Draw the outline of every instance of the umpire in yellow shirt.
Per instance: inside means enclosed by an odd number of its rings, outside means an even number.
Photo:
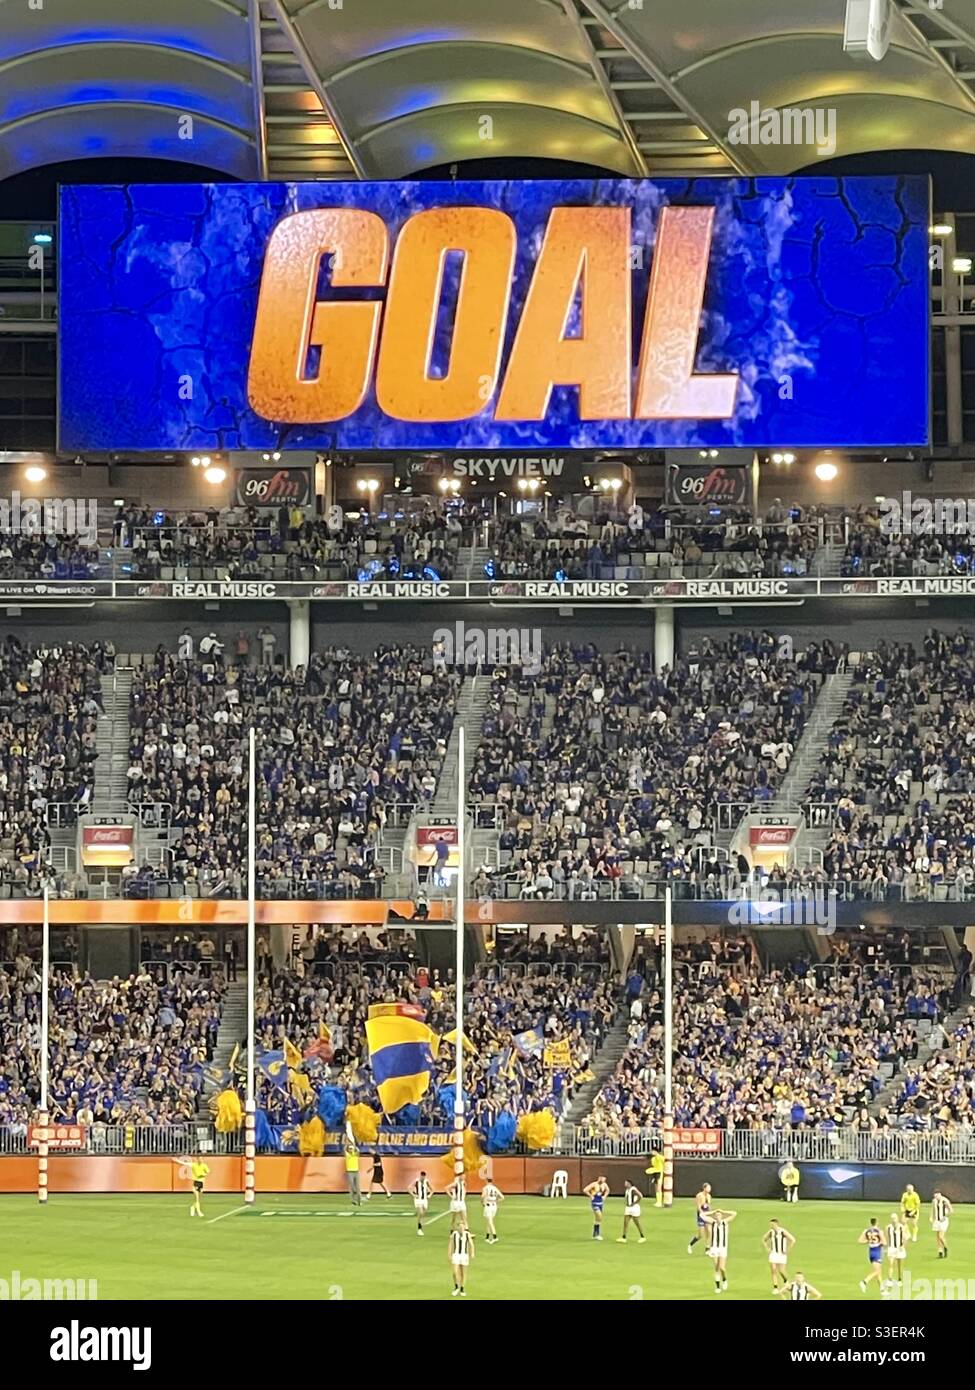
[[[789,1160],[779,1169],[779,1176],[783,1189],[783,1194],[785,1202],[794,1203],[798,1201],[798,1190],[800,1182],[800,1173],[796,1164]]]
[[[203,1213],[200,1203],[200,1197],[204,1188],[204,1182],[210,1171],[209,1167],[201,1158],[191,1160],[191,1172],[193,1191],[193,1204],[190,1211],[191,1217],[196,1216],[202,1217]]]
[[[344,1154],[346,1175],[349,1194],[355,1207],[359,1207],[361,1203],[359,1168],[360,1156],[359,1150],[352,1138],[347,1138],[344,1147]]]

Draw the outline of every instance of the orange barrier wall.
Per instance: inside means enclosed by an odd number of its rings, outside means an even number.
[[[49,1189],[51,1193],[144,1192],[189,1192],[191,1184],[188,1170],[175,1159],[144,1157],[109,1157],[59,1154],[49,1158]],[[346,1190],[344,1162],[340,1157],[302,1158],[297,1156],[267,1155],[256,1159],[256,1186],[258,1192],[342,1192]],[[490,1160],[490,1171],[505,1193],[542,1193],[557,1168],[569,1173],[569,1192],[580,1192],[581,1166],[579,1160],[501,1157]],[[444,1189],[452,1174],[439,1154],[424,1158],[384,1156],[386,1183],[394,1191],[405,1192],[423,1168],[437,1191]],[[35,1193],[37,1188],[37,1159],[29,1157],[0,1157],[0,1193]],[[209,1192],[242,1192],[244,1163],[241,1157],[215,1157],[208,1160],[210,1171],[206,1186]],[[371,1162],[363,1157],[360,1173],[362,1186],[367,1189],[371,1174]],[[469,1179],[470,1191],[479,1192],[482,1178],[473,1173]]]

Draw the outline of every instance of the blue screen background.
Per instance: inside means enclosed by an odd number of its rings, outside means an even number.
[[[344,449],[489,449],[924,445],[929,438],[929,182],[922,176],[891,177],[553,181],[66,186],[60,190],[59,443],[63,450]],[[361,408],[345,421],[281,427],[254,414],[246,398],[247,368],[265,247],[275,224],[294,211],[336,205],[366,208],[383,216],[394,239],[411,213],[441,204],[482,204],[507,211],[518,227],[519,249],[505,344],[505,364],[549,211],[556,205],[629,206],[643,265],[633,270],[633,317],[636,361],[659,209],[669,204],[715,205],[717,213],[695,370],[740,373],[735,415],[727,421],[579,421],[575,387],[555,388],[544,422],[498,424],[492,418],[493,401],[473,420],[428,426],[382,416],[371,390]],[[448,354],[449,314],[442,314],[432,365],[442,369]],[[445,303],[455,291],[460,258],[449,256],[445,278]]]

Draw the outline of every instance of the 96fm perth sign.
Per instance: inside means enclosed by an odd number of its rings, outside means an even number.
[[[247,467],[237,471],[235,494],[238,506],[267,507],[293,506],[302,507],[308,505],[312,496],[311,470],[307,468],[288,465],[274,468]]]
[[[673,506],[690,507],[744,507],[748,505],[748,470],[743,466],[733,466],[697,464],[668,464],[666,474],[666,503]]]

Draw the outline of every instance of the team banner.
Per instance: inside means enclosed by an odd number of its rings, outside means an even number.
[[[929,182],[924,176],[533,181],[64,186],[60,195],[59,300],[59,441],[61,450],[510,449],[924,445],[929,434]]]
[[[452,1133],[449,1128],[431,1129],[400,1127],[384,1128],[380,1126],[374,1148],[388,1154],[439,1154],[449,1151],[452,1146]],[[267,1124],[263,1132],[263,1148],[270,1152],[287,1153],[298,1153],[300,1144],[299,1126],[295,1125]],[[329,1130],[325,1132],[324,1152],[328,1154],[342,1153],[346,1136],[340,1131]]]

